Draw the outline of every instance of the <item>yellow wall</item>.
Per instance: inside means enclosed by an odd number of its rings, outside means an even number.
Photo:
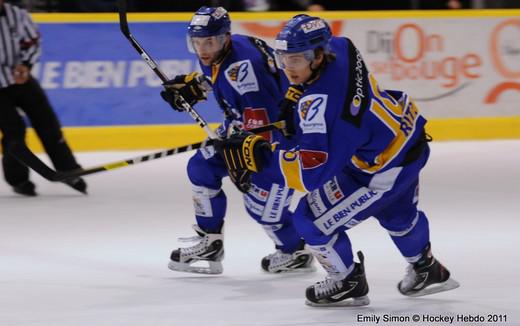
[[[163,125],[159,126],[135,126],[113,127],[78,127],[64,128],[64,132],[69,143],[74,150],[79,151],[114,150],[129,150],[177,147],[201,141],[206,138],[204,131],[196,125]],[[497,118],[438,119],[430,120],[427,125],[427,132],[433,136],[435,141],[456,140],[479,140],[520,138],[520,117],[499,117]],[[31,128],[28,132],[27,140],[30,147],[37,152],[41,151],[41,146]],[[211,124],[211,128],[216,128],[217,124]]]

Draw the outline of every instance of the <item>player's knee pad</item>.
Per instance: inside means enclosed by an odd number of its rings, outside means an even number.
[[[193,203],[196,215],[202,217],[213,217],[216,215],[224,215],[222,214],[215,214],[215,211],[220,211],[225,210],[226,202],[226,197],[223,191],[200,186],[192,185],[192,195]]]
[[[333,279],[340,280],[345,278],[355,268],[351,246],[348,236],[343,232],[339,232],[330,237],[329,241],[326,243],[318,245],[308,245],[309,250],[310,250],[322,266]]]

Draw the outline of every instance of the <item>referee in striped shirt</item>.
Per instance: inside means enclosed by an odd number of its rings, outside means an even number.
[[[80,168],[63,136],[60,123],[52,108],[46,95],[37,80],[30,75],[31,66],[36,63],[40,55],[39,34],[35,25],[26,11],[0,0],[0,130],[2,134],[2,144],[3,156],[2,163],[5,179],[13,188],[16,193],[28,196],[36,196],[35,186],[29,179],[29,169],[14,158],[8,151],[12,144],[25,141],[26,124],[18,109],[22,111],[29,120],[41,141],[56,170],[65,171]],[[78,191],[85,193],[87,186],[83,179],[78,178],[67,183]]]

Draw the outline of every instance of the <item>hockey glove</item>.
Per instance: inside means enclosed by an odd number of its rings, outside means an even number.
[[[194,105],[200,101],[207,99],[207,95],[212,89],[209,78],[204,75],[197,72],[193,72],[187,75],[177,75],[174,79],[164,82],[163,85],[165,89],[160,93],[162,98],[175,110],[180,112],[185,111],[181,97],[190,105]]]
[[[237,189],[243,193],[248,193],[251,187],[251,178],[252,172],[248,170],[239,170],[235,171],[228,171],[228,172],[230,179],[237,188]]]
[[[294,125],[294,112],[296,109],[297,104],[300,98],[303,93],[304,89],[302,85],[290,85],[287,90],[284,99],[280,105],[280,112],[278,117],[278,121],[285,121],[286,125],[282,132],[286,138],[289,138],[297,132]]]
[[[237,187],[240,191],[245,193],[249,190],[251,183],[251,174],[254,172],[260,172],[265,164],[266,161],[271,154],[271,145],[262,137],[245,131],[241,131],[230,136],[229,138],[215,141],[215,148],[224,160],[231,180]]]
[[[262,170],[263,166],[271,153],[271,145],[262,136],[256,135],[246,131],[241,131],[231,135],[229,138],[215,141],[215,148],[223,158],[229,171],[248,170],[252,172],[259,172]]]

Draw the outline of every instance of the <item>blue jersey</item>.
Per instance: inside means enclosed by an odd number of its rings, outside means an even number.
[[[379,88],[375,79],[367,70],[360,53],[348,38],[333,37],[330,44],[332,52],[336,55],[335,59],[326,64],[317,80],[307,85],[298,103],[295,119],[297,147],[291,150],[276,150],[266,172],[272,174],[278,182],[294,189],[306,192],[314,190],[341,172],[368,175],[375,174],[403,164],[407,153],[422,139],[426,120],[420,115],[416,106],[402,91],[386,91]]]
[[[287,85],[287,79],[277,68],[274,61],[273,50],[262,41],[256,38],[240,35],[232,35],[231,40],[232,44],[231,49],[220,64],[209,66],[201,65],[203,73],[211,79],[215,98],[226,115],[225,127],[233,120],[242,122],[245,129],[256,128],[276,121],[279,113],[279,105],[283,98],[283,91]],[[276,141],[281,139],[280,132],[268,132],[261,135],[270,141]]]

